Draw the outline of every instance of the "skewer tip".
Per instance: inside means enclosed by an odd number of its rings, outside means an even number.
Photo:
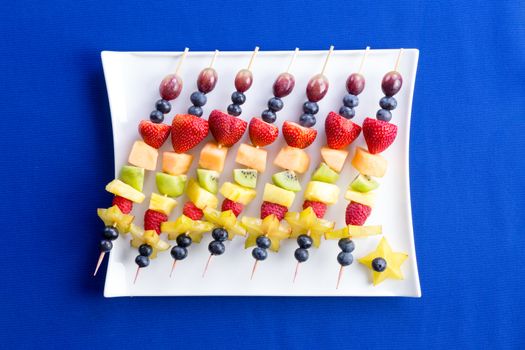
[[[338,278],[337,280],[336,289],[340,288],[339,287],[340,282],[342,277],[343,267],[342,265],[339,270]]]
[[[252,280],[254,276],[259,261],[257,260],[256,260],[252,269],[250,280]]]
[[[97,273],[105,256],[105,252],[101,252],[99,256],[99,258],[97,262],[96,268],[93,274],[93,276],[96,276]]]
[[[295,270],[293,279],[293,283],[295,283],[298,273],[300,264],[300,262],[297,262]]]
[[[133,284],[135,284],[137,280],[140,270],[140,267],[137,267],[136,273],[134,279]]]
[[[210,255],[205,266],[202,276],[202,278],[204,278],[208,268],[210,262],[213,255],[211,253]]]
[[[171,278],[175,268],[177,260],[174,259],[174,261],[170,272],[170,276],[169,274],[170,278]]]

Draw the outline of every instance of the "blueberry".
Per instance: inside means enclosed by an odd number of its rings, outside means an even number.
[[[182,234],[178,236],[177,235],[176,241],[178,246],[183,247],[188,247],[192,244],[192,240],[190,236],[188,235]]]
[[[377,111],[376,116],[377,119],[383,121],[388,122],[391,120],[392,116],[391,112],[385,109],[381,109]]]
[[[157,101],[155,105],[156,109],[162,113],[165,114],[169,113],[171,109],[171,104],[167,100],[161,99]]]
[[[342,106],[339,111],[339,114],[344,117],[344,118],[349,119],[353,118],[355,115],[355,110],[352,108],[346,106]]]
[[[378,272],[382,272],[386,269],[387,265],[387,263],[385,259],[381,257],[379,257],[372,260],[372,264],[371,265],[373,270]]]
[[[347,238],[343,238],[339,240],[338,245],[343,252],[345,252],[349,253],[353,252],[355,248],[355,244],[354,243],[351,239]]]
[[[264,236],[258,236],[256,240],[256,245],[261,248],[266,249],[270,248],[271,244],[271,240],[268,237]]]
[[[229,114],[233,116],[237,116],[241,115],[242,111],[241,107],[239,105],[235,104],[230,104],[227,109],[228,114]]]
[[[148,257],[140,255],[138,255],[135,259],[135,263],[141,268],[147,267],[149,265],[150,261],[150,260]]]
[[[257,260],[264,260],[267,258],[268,254],[266,250],[260,247],[255,247],[252,251],[252,256]]]
[[[342,251],[338,254],[337,259],[338,263],[342,266],[347,266],[352,264],[353,262],[353,255],[350,253]]]
[[[300,262],[305,262],[309,257],[309,251],[303,248],[299,248],[295,250],[294,255],[297,261]]]
[[[319,109],[318,105],[316,102],[306,101],[303,105],[303,109],[304,113],[314,115],[318,113]]]
[[[316,119],[314,115],[310,114],[304,114],[300,117],[299,122],[299,124],[304,127],[311,127],[315,125],[316,123]]]
[[[381,98],[379,102],[381,108],[388,110],[394,110],[397,106],[397,102],[395,98],[394,97],[390,97],[384,96],[386,97]]]
[[[303,234],[297,237],[297,242],[300,248],[302,248],[307,249],[311,247],[313,242],[312,239],[312,238],[305,234]]]
[[[231,98],[232,102],[235,104],[240,105],[244,104],[246,100],[246,97],[242,92],[236,91],[232,93]]]
[[[283,101],[280,98],[276,97],[272,97],[268,102],[268,107],[271,111],[276,112],[280,111],[284,106],[284,105]]]
[[[176,260],[182,260],[186,258],[188,253],[186,248],[184,247],[178,246],[174,246],[171,250],[170,255],[171,253],[172,258]]]
[[[359,99],[357,96],[350,94],[348,94],[344,96],[343,101],[344,106],[348,107],[353,108],[357,107],[359,103]]]
[[[191,94],[190,99],[194,106],[201,107],[205,105],[207,101],[207,98],[205,94],[201,92],[197,91]]]
[[[162,123],[164,119],[164,117],[163,113],[157,110],[155,110],[150,113],[150,121],[154,123]]]
[[[193,116],[201,117],[203,114],[203,109],[201,107],[197,106],[192,106],[188,108],[188,114],[195,115]]]
[[[223,243],[219,241],[211,241],[208,247],[209,252],[213,255],[220,255],[224,253],[225,251],[225,247]]]
[[[113,240],[117,239],[119,235],[119,232],[115,227],[111,226],[106,226],[104,229],[103,234],[105,238],[112,241]]]
[[[212,232],[212,236],[214,240],[221,242],[226,240],[228,237],[228,232],[223,228],[215,228]]]
[[[273,111],[269,110],[266,110],[262,112],[261,116],[263,120],[264,121],[268,123],[274,123],[276,120],[276,115]]]
[[[113,243],[109,240],[101,240],[99,244],[99,248],[101,252],[109,252],[113,247]]]
[[[140,255],[143,256],[149,257],[153,252],[153,250],[151,246],[147,244],[142,244],[139,248],[138,250]]]

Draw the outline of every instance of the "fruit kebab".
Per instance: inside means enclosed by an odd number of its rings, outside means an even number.
[[[134,203],[141,203],[146,198],[142,192],[143,188],[145,170],[155,171],[159,149],[169,136],[171,129],[169,125],[163,124],[165,114],[169,113],[171,109],[170,101],[176,99],[181,93],[183,82],[178,72],[189,50],[186,47],[180,59],[174,74],[167,75],[161,82],[159,88],[160,99],[155,104],[155,110],[150,113],[150,121],[141,121],[139,125],[139,132],[144,141],[136,141],[133,145],[127,161],[132,165],[126,165],[122,167],[118,178],[109,183],[106,187],[107,191],[115,195],[113,200],[112,207],[106,209],[101,208],[96,211],[106,226],[104,230],[104,239],[100,243],[99,248],[101,252],[95,269],[94,276],[96,275],[106,253],[110,252],[113,247],[112,241],[118,238],[119,233],[127,233],[131,231],[132,235],[147,243],[149,248],[142,248],[150,254],[144,256],[147,258],[158,250],[165,250],[170,246],[166,243],[161,241],[156,237],[147,237],[140,228],[132,224],[134,216],[130,215]]]
[[[219,77],[213,67],[218,51],[216,50],[209,66],[201,71],[197,80],[197,90],[191,94],[190,99],[193,105],[188,108],[188,114],[178,115],[173,119],[172,128],[178,132],[172,134],[172,145],[175,152],[164,152],[163,157],[163,172],[170,174],[157,173],[163,177],[179,177],[183,180],[177,182],[177,197],[184,192],[188,171],[193,159],[192,155],[184,153],[197,145],[207,136],[209,128],[206,120],[200,118],[203,114],[203,107],[207,101],[206,95],[214,90]],[[188,247],[194,242],[199,243],[204,232],[208,232],[213,228],[213,224],[201,221],[202,211],[195,205],[203,206],[213,202],[213,195],[207,192],[210,188],[204,188],[200,199],[186,202],[183,209],[183,214],[174,221],[164,221],[160,226],[160,231],[168,234],[169,240],[176,240],[176,244],[171,250],[171,255],[174,260],[170,273],[171,277],[177,261],[185,259],[188,254]],[[190,187],[195,188],[194,180],[190,180]],[[203,169],[197,169],[199,173]]]
[[[330,111],[325,121],[325,131],[328,145],[320,149],[322,161],[312,175],[311,179],[306,188],[304,196],[303,209],[301,213],[287,213],[285,218],[292,228],[292,237],[296,237],[298,246],[294,254],[297,262],[293,280],[295,282],[300,264],[308,260],[309,256],[308,249],[313,246],[319,247],[322,235],[332,229],[335,223],[323,219],[328,205],[336,204],[339,194],[339,188],[336,184],[349,152],[345,148],[353,142],[360,135],[361,127],[350,120],[355,116],[355,109],[359,103],[358,95],[365,89],[365,79],[360,73],[369,51],[369,47],[367,47],[361,61],[359,72],[351,74],[348,78],[346,84],[348,94],[343,97],[343,105],[339,110],[339,114]]]
[[[336,288],[338,288],[342,277],[343,268],[352,264],[353,260],[352,252],[356,246],[351,238],[365,237],[382,233],[382,226],[363,226],[370,215],[375,201],[375,189],[379,188],[379,183],[375,178],[380,178],[385,175],[387,168],[387,160],[379,154],[392,144],[397,134],[397,126],[388,122],[391,118],[391,112],[397,105],[394,95],[402,88],[402,76],[397,70],[403,49],[400,49],[394,70],[386,74],[383,78],[381,86],[386,96],[379,101],[382,109],[377,112],[376,119],[366,118],[363,124],[363,132],[368,150],[358,147],[351,162],[353,167],[360,173],[351,183],[345,195],[345,199],[349,201],[345,214],[346,227],[326,234],[326,239],[339,239],[338,244],[341,250],[337,257],[337,261],[340,265]],[[367,265],[378,273],[382,266]]]

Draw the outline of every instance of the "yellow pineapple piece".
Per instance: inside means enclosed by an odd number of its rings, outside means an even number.
[[[97,215],[99,216],[106,226],[115,226],[120,233],[124,234],[129,232],[132,223],[134,219],[134,216],[127,214],[122,213],[118,206],[115,205],[107,209],[101,208],[97,209]]]
[[[220,172],[223,170],[225,161],[227,155],[228,149],[227,147],[219,146],[216,143],[210,142],[205,145],[201,151],[199,161],[199,167],[206,169],[213,170]]]
[[[284,206],[288,208],[292,205],[296,194],[292,191],[286,190],[272,184],[266,183],[264,190],[263,197],[263,201],[265,201],[277,204]]]
[[[262,173],[265,171],[267,158],[267,151],[263,149],[246,144],[242,143],[240,146],[237,153],[235,161],[240,164],[245,166],[251,169],[254,169]]]
[[[123,197],[136,203],[142,203],[145,198],[145,195],[131,186],[126,184],[120,180],[116,179],[106,185],[105,190],[113,194],[118,196]]]
[[[222,212],[211,208],[204,208],[203,211],[205,219],[213,224],[218,227],[222,227],[228,231],[228,235],[230,240],[236,235],[246,236],[246,230],[239,224],[235,215],[232,210]]]
[[[188,183],[187,190],[187,196],[198,208],[202,209],[207,207],[212,208],[216,208],[218,205],[218,198],[213,194],[207,191],[201,187],[195,179],[191,178]]]
[[[171,212],[175,207],[177,205],[177,201],[175,199],[155,193],[152,193],[150,200],[149,209],[151,209],[162,213],[168,216],[169,216]]]
[[[215,227],[212,223],[199,220],[193,220],[185,215],[181,215],[176,221],[171,221],[165,222],[161,224],[161,232],[168,233],[168,240],[175,240],[179,235],[183,234],[187,234],[191,237],[193,242],[199,243],[203,237],[203,233],[211,231]]]
[[[348,189],[345,194],[345,198],[346,200],[355,202],[371,207],[375,206],[374,205],[376,196],[374,192],[368,192],[364,193],[355,191]]]
[[[372,154],[360,147],[357,147],[355,155],[351,163],[361,174],[377,177],[382,177],[385,175],[387,168],[387,160],[382,156],[378,154]]]
[[[324,182],[316,181],[310,181],[307,185],[304,196],[305,200],[316,201],[321,202],[329,205],[337,202],[339,194],[339,189],[336,185]]]
[[[325,233],[325,239],[332,239],[351,238],[349,237],[355,238],[366,237],[376,235],[380,235],[382,232],[382,225],[372,226],[364,226],[348,225],[338,230],[332,230]]]
[[[297,148],[289,146],[284,146],[279,152],[274,161],[274,165],[275,165],[284,169],[291,170],[301,174],[307,171],[310,163],[310,159],[308,155],[304,150]]]
[[[133,145],[130,153],[128,158],[128,162],[133,165],[143,168],[147,170],[155,170],[157,162],[158,154],[158,150],[142,141],[136,141]]]
[[[147,230],[145,231],[141,228],[133,224],[132,223],[130,232],[133,239],[130,242],[131,246],[135,248],[139,248],[143,244],[147,244],[151,246],[153,251],[149,258],[152,259],[156,258],[158,251],[164,251],[170,248],[170,245],[166,242],[160,239],[155,230]]]
[[[225,182],[221,187],[219,192],[226,198],[244,205],[248,204],[256,197],[257,193],[254,189],[250,189],[230,182]]]
[[[170,152],[163,152],[162,161],[162,172],[172,175],[179,175],[187,173],[191,165],[193,158],[193,156],[189,154]]]
[[[334,149],[327,147],[322,147],[320,151],[323,161],[331,168],[335,171],[339,173],[342,169],[344,165],[346,159],[348,155],[348,151],[344,150],[345,149],[340,150]]]

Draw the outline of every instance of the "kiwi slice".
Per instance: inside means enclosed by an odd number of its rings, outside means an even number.
[[[284,189],[295,192],[301,192],[301,186],[298,179],[296,175],[293,171],[287,170],[280,172],[276,173],[272,176],[272,180],[275,185]]]
[[[329,183],[336,183],[339,177],[339,174],[328,166],[326,163],[322,162],[313,174],[311,179],[314,181],[319,181]]]
[[[215,194],[218,192],[218,182],[220,173],[216,171],[212,170],[197,168],[197,176],[200,186],[209,192]]]
[[[364,193],[377,189],[379,186],[379,182],[367,175],[359,174],[353,181],[350,185],[350,188],[355,191],[359,192]]]
[[[257,170],[253,169],[234,169],[233,171],[234,181],[238,184],[245,187],[251,188],[255,188],[257,183]]]

